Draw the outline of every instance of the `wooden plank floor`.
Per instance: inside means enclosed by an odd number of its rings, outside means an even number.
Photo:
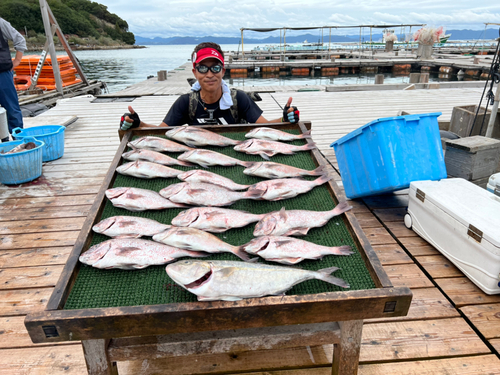
[[[53,123],[75,115],[79,119],[66,129],[64,158],[44,164],[42,178],[18,187],[0,186],[0,374],[82,374],[86,372],[81,345],[77,342],[52,345],[32,343],[23,325],[24,315],[44,308],[118,146],[117,128],[120,115],[126,111],[127,103],[90,103],[90,98],[76,98],[62,103],[44,114]],[[500,374],[500,361],[497,354],[500,349],[500,296],[486,296],[426,242],[404,227],[402,220],[408,197],[403,191],[387,196],[351,201],[356,215],[394,285],[411,287],[414,296],[408,316],[382,320],[367,320],[364,325],[359,374]],[[458,89],[345,93],[294,93],[294,103],[299,106],[302,118],[313,122],[313,138],[335,167],[335,156],[328,144],[373,119],[395,115],[400,109],[413,113],[443,112],[442,118],[449,120],[453,106],[478,104],[482,89]],[[269,369],[278,368],[274,375],[299,375],[328,374],[332,356],[332,347],[328,345],[267,352],[254,352],[162,360],[119,363],[120,374],[222,374],[241,373],[257,375],[270,374]],[[132,104],[144,121],[159,124],[177,96],[151,96],[136,99]],[[279,117],[281,111],[270,94],[264,94],[260,105],[268,118]],[[274,97],[281,103],[285,103],[289,93],[275,93]]]

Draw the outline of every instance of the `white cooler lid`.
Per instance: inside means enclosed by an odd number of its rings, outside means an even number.
[[[425,201],[429,201],[460,222],[466,227],[472,225],[483,232],[483,238],[497,247],[500,247],[500,197],[464,179],[458,178],[452,178],[436,181],[415,181],[410,183],[410,190],[415,194],[416,189],[420,189],[425,195]]]

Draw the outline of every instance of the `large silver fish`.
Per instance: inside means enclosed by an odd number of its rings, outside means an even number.
[[[114,216],[102,220],[93,226],[93,231],[113,238],[138,238],[144,236],[152,236],[165,230],[172,226],[163,224],[162,224],[154,220],[140,217],[128,216]]]
[[[167,131],[165,135],[169,138],[174,139],[187,145],[192,147],[199,146],[233,146],[242,142],[240,141],[231,139],[205,129],[194,126],[183,126]]]
[[[121,154],[124,159],[132,161],[141,160],[152,162],[157,164],[168,165],[193,166],[193,164],[181,161],[156,151],[145,149],[140,149],[130,144],[128,145],[132,147],[132,150]]]
[[[201,257],[208,256],[206,253],[196,252],[177,248],[156,242],[147,240],[137,239],[111,239],[93,246],[80,256],[79,259],[82,263],[101,269],[142,269],[152,265],[162,265],[182,257]]]
[[[199,229],[194,228],[172,227],[164,231],[153,236],[153,240],[168,245],[188,250],[197,251],[202,251],[210,253],[219,253],[226,252],[234,254],[243,260],[249,260],[249,256],[243,251],[240,246],[233,246],[221,240],[214,235]]]
[[[305,236],[311,228],[324,226],[330,219],[347,211],[353,208],[346,202],[341,202],[334,209],[327,211],[292,210],[286,211],[284,207],[279,211],[268,213],[256,224],[253,236],[290,236],[294,235],[299,236]]]
[[[116,168],[116,171],[121,174],[145,179],[162,178],[174,178],[184,172],[179,170],[172,168],[163,165],[141,160],[136,161],[127,163],[121,165]]]
[[[250,131],[249,133],[245,134],[245,138],[256,138],[265,140],[284,141],[292,141],[294,140],[311,138],[311,130],[299,135],[292,134],[287,132],[276,129],[265,127],[259,127]]]
[[[158,137],[150,136],[145,136],[130,142],[127,145],[130,147],[134,146],[135,148],[146,149],[161,152],[186,152],[193,149],[192,148],[175,142],[167,139]]]
[[[265,214],[258,215],[243,211],[237,210],[227,209],[216,207],[196,207],[181,212],[171,221],[172,225],[183,227],[191,227],[215,233],[221,233],[233,228],[239,228],[260,220]]]
[[[267,260],[287,264],[296,264],[306,259],[320,259],[326,255],[350,255],[354,253],[351,250],[350,246],[330,247],[319,245],[296,238],[280,236],[262,236],[254,239],[241,247],[248,253],[260,256]]]
[[[246,191],[250,194],[255,192],[254,196],[258,196],[258,192],[260,192],[260,197],[259,199],[271,201],[275,201],[292,198],[300,194],[305,193],[311,190],[315,187],[323,184],[333,178],[333,176],[322,176],[313,181],[310,181],[296,178],[286,179],[278,179],[263,181],[253,185]]]
[[[279,142],[262,140],[258,139],[250,139],[245,141],[234,147],[234,150],[248,154],[259,155],[263,158],[267,160],[271,157],[277,154],[284,154],[291,155],[296,152],[303,151],[308,151],[316,148],[315,143],[308,143],[302,146],[297,146]]]
[[[234,191],[247,189],[251,185],[242,185],[236,183],[230,179],[217,174],[212,172],[201,170],[191,170],[178,175],[177,174],[177,178],[183,181],[187,182],[196,183],[196,182],[203,183],[209,183],[221,186]]]
[[[244,174],[253,176],[257,176],[270,179],[286,178],[291,177],[310,176],[314,176],[321,175],[325,173],[325,167],[321,166],[313,170],[307,170],[298,168],[283,164],[272,162],[256,162],[254,163],[243,171]]]
[[[123,187],[107,189],[105,193],[107,197],[115,207],[123,208],[132,211],[159,210],[169,208],[175,208],[186,207],[185,205],[173,202],[161,196],[156,192],[149,190],[137,188]]]
[[[316,279],[346,288],[350,286],[343,280],[329,275],[339,268],[333,267],[312,271],[295,268],[237,261],[216,261],[182,260],[168,265],[166,269],[168,276],[181,286],[198,297],[198,301],[210,301],[217,300],[234,301],[246,298],[260,297],[270,295],[282,295],[293,286],[307,280]]]
[[[178,159],[183,161],[192,163],[197,164],[207,169],[210,166],[220,165],[225,166],[231,166],[240,165],[246,167],[250,166],[253,162],[247,162],[227,156],[223,154],[208,150],[203,150],[195,150],[189,151],[179,155]]]
[[[217,185],[202,183],[194,183],[184,182],[171,185],[163,189],[159,192],[161,196],[168,199],[173,202],[199,206],[225,206],[230,205],[241,199],[259,199],[263,192],[263,191],[257,189],[253,189],[252,192],[238,192],[227,189]]]

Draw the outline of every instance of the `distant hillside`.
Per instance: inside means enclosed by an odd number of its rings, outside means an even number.
[[[194,45],[206,41],[211,41],[220,44],[237,44],[241,43],[241,37],[215,37],[211,36],[197,37],[183,37],[179,36],[167,38],[146,38],[139,36],[135,36],[136,44],[141,45]],[[446,30],[446,34],[451,34],[450,40],[469,40],[486,39],[491,40],[499,37],[498,29],[489,29],[485,30]],[[286,43],[300,43],[306,40],[310,43],[321,41],[321,35],[305,34],[297,36],[286,36]],[[276,44],[280,43],[280,38],[271,36],[262,39],[250,38],[244,37],[244,43],[265,45],[270,44]],[[356,35],[336,36],[332,35],[331,40],[332,43],[345,42],[359,42],[359,34]],[[362,41],[366,41],[370,40],[369,29],[365,29],[361,36]],[[377,41],[382,39],[383,33],[372,33],[372,40]],[[329,39],[328,33],[323,35],[323,43],[328,43]],[[398,35],[399,40],[404,40],[405,35]]]
[[[183,44],[190,45],[195,45],[205,41],[209,41],[221,44],[237,44],[241,43],[241,37],[215,37],[211,36],[197,37],[180,37],[182,36],[166,38],[144,38],[136,35],[136,44],[143,45],[179,45]],[[314,43],[321,39],[321,36],[308,34],[297,36],[286,36],[286,43],[300,43],[306,40],[310,43]],[[274,37],[270,36],[263,39],[250,38],[244,37],[244,43],[253,44],[261,44],[263,45],[280,43],[280,37]],[[348,37],[342,36],[331,36],[331,42],[350,42],[353,40]],[[323,42],[328,43],[329,39],[329,35],[323,35]]]
[[[134,34],[128,31],[128,23],[115,14],[109,12],[106,6],[89,0],[48,0],[48,3],[56,19],[64,34],[74,35],[80,38],[92,38],[97,41],[103,38],[109,38],[116,41],[120,41],[126,44],[133,45],[135,42]],[[40,9],[39,0],[0,0],[0,16],[10,22],[14,28],[24,33],[24,29],[28,31],[28,37],[34,38],[41,34],[45,34]]]

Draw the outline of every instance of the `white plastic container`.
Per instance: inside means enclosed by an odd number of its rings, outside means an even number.
[[[498,196],[500,196],[500,172],[498,173],[496,173],[491,176],[490,177],[487,186],[487,190],[494,194]]]
[[[413,230],[431,244],[445,256],[457,267],[475,284],[487,294],[500,294],[500,198],[486,190],[464,179],[455,178],[436,181],[416,181],[410,183],[408,213],[405,217],[405,225]]]

